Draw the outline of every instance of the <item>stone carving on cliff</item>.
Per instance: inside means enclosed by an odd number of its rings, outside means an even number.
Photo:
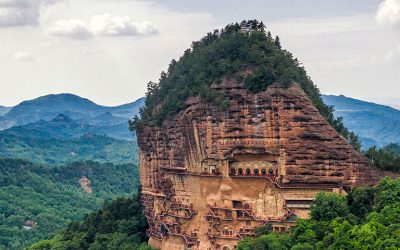
[[[226,78],[222,83],[211,86],[215,91],[221,91],[229,102],[227,110],[223,110],[196,97],[188,99],[186,108],[176,115],[167,119],[161,126],[148,125],[137,133],[140,150],[140,167],[142,190],[142,200],[150,227],[148,231],[151,245],[161,249],[223,249],[233,249],[240,239],[254,236],[256,226],[270,224],[274,231],[285,231],[293,227],[295,217],[306,218],[312,200],[318,192],[345,192],[355,185],[369,185],[377,182],[380,174],[368,166],[368,161],[329,125],[314,106],[300,87],[295,84],[286,88],[277,83],[269,87],[266,91],[255,94],[250,93],[241,82]]]

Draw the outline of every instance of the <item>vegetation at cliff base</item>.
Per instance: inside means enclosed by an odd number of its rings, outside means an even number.
[[[256,231],[263,232],[253,239],[248,238],[239,242],[237,250],[334,250],[338,249],[349,250],[355,249],[374,250],[379,249],[396,250],[400,248],[400,179],[395,180],[387,178],[384,178],[377,187],[359,187],[354,189],[347,197],[332,193],[322,193],[318,194],[311,208],[311,218],[306,220],[298,220],[296,226],[292,230],[290,234],[286,233],[274,233],[269,231],[267,225],[265,230],[259,229]]]
[[[193,42],[191,48],[186,50],[178,61],[172,60],[167,72],[162,72],[158,83],[149,82],[144,108],[141,109],[140,114],[130,121],[130,130],[138,130],[147,124],[154,124],[161,125],[164,120],[182,110],[186,107],[185,101],[190,97],[199,96],[209,103],[213,103],[222,108],[227,105],[222,93],[210,89],[211,84],[221,82],[224,77],[230,77],[244,82],[245,86],[252,92],[256,93],[265,90],[274,82],[281,82],[285,87],[295,82],[299,84],[319,111],[327,120],[333,126],[356,147],[359,148],[357,137],[346,129],[340,119],[335,119],[333,115],[333,108],[323,103],[319,90],[309,77],[301,64],[289,51],[282,49],[279,37],[273,38],[270,32],[266,32],[264,23],[253,20],[249,20],[241,22],[248,27],[249,32],[241,32],[241,25],[237,23],[231,24],[220,30],[215,30],[209,33],[199,41]],[[251,70],[252,74],[246,75],[244,70]]]
[[[71,222],[66,229],[52,239],[48,240],[44,240],[37,243],[28,248],[28,250],[68,250],[72,249],[81,250],[106,250],[104,249],[149,250],[153,249],[146,244],[147,240],[146,232],[147,226],[147,222],[143,213],[139,199],[139,195],[135,195],[131,198],[119,198],[111,202],[105,202],[103,206],[100,210],[91,213],[86,216],[83,222]]]
[[[57,166],[35,163],[24,160],[0,158],[0,249],[8,249],[13,250],[22,249],[39,240],[51,237],[66,226],[69,222],[83,219],[85,214],[99,208],[105,199],[109,200],[122,195],[129,196],[138,188],[138,167],[133,164],[126,164],[116,165],[109,163],[102,164],[94,162],[78,162]],[[91,181],[90,186],[93,192],[89,193],[84,191],[79,182],[83,175]]]
[[[392,143],[380,148],[375,147],[377,146],[373,146],[366,151],[364,152],[366,157],[368,157],[373,165],[381,169],[390,171],[399,172],[400,172],[400,145],[396,143]]]

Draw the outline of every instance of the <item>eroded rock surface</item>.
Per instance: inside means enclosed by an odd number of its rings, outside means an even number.
[[[140,149],[140,169],[142,189],[142,200],[150,227],[147,233],[151,236],[150,244],[161,249],[184,249],[188,247],[195,249],[233,249],[239,240],[247,236],[253,236],[255,227],[266,223],[276,231],[286,231],[292,227],[297,217],[307,218],[310,203],[318,192],[324,191],[341,193],[356,185],[371,185],[378,181],[379,173],[368,165],[367,160],[330,126],[313,105],[301,88],[296,83],[287,89],[276,83],[263,92],[254,95],[246,90],[242,83],[227,79],[218,85],[212,85],[214,90],[223,92],[230,105],[225,111],[198,98],[192,98],[187,101],[187,108],[164,122],[161,127],[148,126],[137,132]]]
[[[93,191],[91,187],[90,188],[91,181],[86,176],[83,176],[79,179],[79,183],[83,190],[88,193],[92,193]]]

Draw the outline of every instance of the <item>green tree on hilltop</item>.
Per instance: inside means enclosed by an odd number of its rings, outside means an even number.
[[[274,41],[275,46],[280,50],[281,49],[282,49],[279,36],[276,36],[275,40]]]
[[[274,39],[269,31],[266,31],[265,25],[257,20],[245,20],[241,23],[252,29],[249,33],[244,34],[240,32],[241,25],[237,23],[230,24],[220,30],[214,30],[198,41],[193,42],[190,49],[186,50],[179,60],[173,60],[169,66],[167,72],[162,72],[158,83],[149,82],[145,105],[141,110],[140,115],[130,119],[130,129],[139,131],[144,125],[153,124],[160,126],[166,118],[174,115],[186,108],[186,100],[190,97],[200,96],[208,103],[212,104],[219,108],[223,109],[227,107],[227,103],[224,99],[223,94],[210,88],[211,84],[217,84],[221,82],[223,77],[227,76],[240,81],[244,81],[246,88],[255,93],[266,90],[273,82],[281,82],[286,88],[293,83],[298,83],[324,118],[340,133],[357,148],[359,144],[357,138],[345,128],[341,120],[333,118],[333,108],[323,103],[319,90],[307,74],[304,68],[300,63],[289,51],[282,49],[280,40],[278,36]],[[254,72],[245,76],[244,71],[249,68]]]

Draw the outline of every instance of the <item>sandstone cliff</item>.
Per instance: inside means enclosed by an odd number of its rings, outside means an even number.
[[[378,172],[368,166],[368,161],[328,124],[298,85],[294,84],[287,88],[278,83],[273,84],[265,91],[254,94],[250,93],[241,82],[231,79],[224,79],[222,83],[212,85],[213,89],[222,93],[229,102],[227,109],[222,109],[205,102],[200,98],[191,98],[186,101],[187,108],[165,121],[162,126],[147,126],[137,133],[140,149],[141,181],[143,192],[143,200],[150,226],[149,232],[152,244],[163,249],[182,249],[186,245],[201,249],[229,247],[231,250],[240,238],[254,234],[254,227],[266,223],[275,223],[277,230],[288,230],[294,217],[306,217],[310,202],[318,191],[342,192],[355,185],[368,185],[376,183],[379,177]]]

